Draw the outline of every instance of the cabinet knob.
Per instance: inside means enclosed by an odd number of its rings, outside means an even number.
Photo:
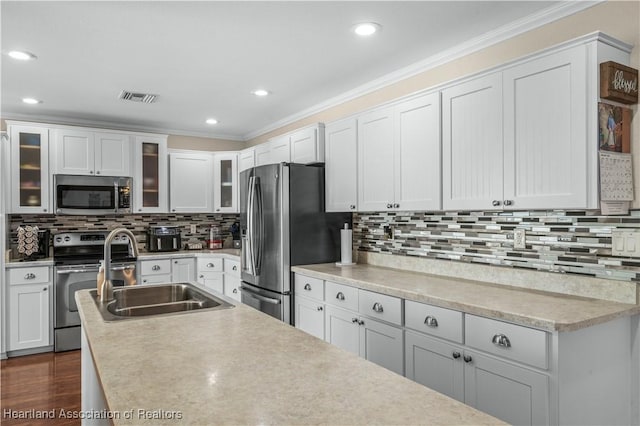
[[[92,174],[95,172],[92,170],[88,172],[91,174]]]
[[[503,202],[505,206],[510,206],[514,203],[513,202],[512,200],[504,200],[504,202]]]
[[[372,307],[373,311],[377,312],[378,313],[382,313],[383,311],[383,307],[380,303],[376,302]]]
[[[96,171],[96,174],[100,174],[100,171]]]
[[[199,278],[204,278],[204,275],[200,275]]]
[[[235,294],[237,294],[238,291],[237,288],[234,288],[232,292]]]
[[[217,210],[216,208],[216,211],[220,211],[219,207]]]
[[[456,351],[452,353],[452,357],[455,359],[459,359],[461,356],[460,352]]]
[[[49,289],[46,287],[42,289],[44,290],[42,291],[46,291]]]
[[[350,209],[353,210],[355,210],[356,206],[354,205],[350,205]]]
[[[323,307],[322,306],[318,306],[317,309],[317,311],[323,311]]]
[[[143,283],[147,283],[149,281],[147,279],[143,279]]]
[[[140,212],[143,210],[140,208],[137,210]]]
[[[492,343],[498,346],[504,347],[507,348],[511,347],[511,345],[510,341],[506,335],[502,334],[495,334],[492,339]]]
[[[309,291],[313,290],[312,289],[309,283],[307,283],[306,285],[305,283],[304,290]]]
[[[390,203],[388,203],[386,207],[388,208],[392,208],[393,205]]]
[[[400,207],[399,203],[395,203],[394,206],[394,208],[399,208]]]
[[[428,326],[429,327],[435,328],[438,327],[438,322],[436,318],[430,315],[425,318],[424,324]]]
[[[27,273],[24,277],[24,279],[28,280],[33,279],[36,277],[34,273]]]
[[[468,355],[465,355],[463,358],[466,363],[468,363],[472,362],[472,357]]]
[[[501,202],[498,200],[493,200],[492,203],[493,206],[496,207],[501,205]]]
[[[212,263],[208,263],[206,266],[208,267],[206,268],[213,268],[216,266]]]
[[[177,209],[172,209],[173,212],[177,211],[175,210]]]
[[[342,301],[345,300],[345,297],[343,293],[342,292],[338,292],[336,296],[336,300],[337,299]]]
[[[232,268],[233,271],[237,271],[237,266],[234,265]]]
[[[47,212],[47,211],[46,207],[44,210],[43,208],[43,212]]]

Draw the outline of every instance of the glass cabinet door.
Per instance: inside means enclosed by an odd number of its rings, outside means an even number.
[[[214,209],[216,213],[229,213],[238,212],[238,188],[237,184],[238,174],[238,158],[237,154],[215,154],[215,174]]]
[[[166,137],[157,136],[135,136],[135,157],[136,165],[134,166],[135,174],[133,182],[134,192],[134,202],[133,211],[136,213],[159,213],[167,212],[167,163],[168,159],[167,154]]]
[[[13,213],[50,213],[48,158],[48,129],[39,127],[17,126],[11,126],[12,178],[12,199],[11,204]]]

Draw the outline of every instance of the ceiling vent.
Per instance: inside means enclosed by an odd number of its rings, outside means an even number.
[[[149,94],[132,92],[123,90],[119,95],[119,99],[135,102],[148,103],[154,103],[158,96],[153,94]]]

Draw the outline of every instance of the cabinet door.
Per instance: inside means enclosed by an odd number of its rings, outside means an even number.
[[[213,160],[211,155],[203,154],[179,153],[170,153],[170,212],[197,213],[195,212],[205,213],[212,212],[213,208]]]
[[[40,127],[16,126],[10,126],[11,148],[11,213],[46,213],[51,211],[49,192],[49,148],[48,129]]]
[[[237,154],[216,154],[214,159],[215,163],[214,172],[214,211],[217,213],[234,213],[239,211],[238,194],[238,179],[237,158]]]
[[[351,311],[347,311],[329,306],[325,306],[325,341],[357,355],[360,355],[360,327],[358,323],[358,315]]]
[[[239,277],[229,273],[224,273],[223,276],[224,290],[224,294],[229,297],[235,300],[236,302],[241,303],[241,298],[240,287],[241,281]]]
[[[290,141],[288,136],[283,137],[277,138],[270,141],[270,163],[276,164],[282,162],[291,162],[290,145]]]
[[[401,103],[395,107],[395,151],[394,155],[395,165],[395,189],[394,208],[401,210],[441,210],[441,181],[440,158],[441,154],[440,121],[440,93],[434,93]]]
[[[57,129],[53,131],[53,141],[52,150],[55,154],[55,164],[54,173],[59,174],[86,175],[93,175],[95,172],[95,162],[94,164],[95,152],[94,133],[89,131],[74,130],[66,129]]]
[[[195,280],[195,269],[196,263],[194,258],[183,258],[179,259],[174,259],[172,262],[172,282],[177,283],[190,282]]]
[[[95,174],[109,176],[131,176],[130,162],[131,154],[131,144],[129,135],[113,133],[96,133],[94,137],[95,139],[95,161]]]
[[[393,108],[387,108],[362,115],[358,120],[358,211],[383,211],[393,208],[394,196],[394,160],[393,131]]]
[[[545,208],[592,208],[598,206],[588,206],[589,173],[597,176],[597,170],[587,171],[588,150],[597,150],[596,141],[587,138],[587,115],[586,46],[579,46],[574,48],[543,57],[505,70],[503,74],[504,88],[504,196],[507,208],[522,209]]]
[[[305,164],[319,162],[324,162],[324,146],[323,127],[314,127],[312,128],[306,128],[291,134],[289,138],[290,142],[291,162]]]
[[[355,211],[357,207],[357,130],[357,123],[355,119],[347,119],[328,125],[325,130],[325,170],[326,212],[338,212]]]
[[[197,282],[203,286],[207,290],[216,292],[224,295],[224,281],[222,273],[214,272],[199,272],[198,275]]]
[[[167,202],[168,198],[167,175],[167,143],[165,137],[136,136],[134,143],[134,168],[135,174],[133,182],[134,188],[134,212],[139,213],[166,213],[168,208]]]
[[[48,346],[50,342],[50,321],[51,283],[44,284],[10,285],[9,296],[9,340],[7,349],[11,351]]]
[[[251,148],[240,151],[239,158],[239,172],[246,170],[255,166],[256,165],[255,158],[255,148]]]
[[[360,323],[361,327],[360,332],[360,355],[366,359],[397,373],[404,376],[404,355],[403,331],[400,327],[395,327],[367,318],[361,318]]]
[[[471,351],[465,351],[465,403],[471,406],[496,417],[512,425],[549,425],[549,391],[548,376],[495,359],[483,356]]]
[[[405,367],[406,377],[457,400],[464,402],[464,365],[461,348],[423,335],[411,332],[405,332]]]
[[[325,325],[324,304],[313,300],[297,296],[295,298],[295,327],[300,329],[320,339],[325,339]]]
[[[501,73],[497,73],[458,85],[442,91],[442,134],[443,210],[491,209],[502,209],[503,191],[503,155],[502,84]]]
[[[255,146],[255,165],[257,166],[274,163],[271,160],[271,147],[269,142]]]

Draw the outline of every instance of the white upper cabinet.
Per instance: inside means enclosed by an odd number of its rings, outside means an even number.
[[[214,213],[235,213],[239,211],[238,194],[238,155],[234,153],[216,153],[214,156]]]
[[[587,134],[587,89],[586,47],[580,46],[546,56],[507,69],[503,72],[504,118],[504,208],[529,209],[544,207],[561,208],[587,208],[587,160],[588,150],[597,150],[596,141],[589,141]]]
[[[272,163],[271,158],[271,150],[270,141],[262,144],[255,146],[255,166],[259,166]]]
[[[255,154],[255,146],[250,148],[246,149],[239,152],[238,166],[239,172],[252,168],[256,165]]]
[[[291,161],[290,148],[290,140],[288,136],[283,136],[271,140],[269,143],[270,148],[269,163],[274,164]]]
[[[433,93],[402,102],[394,106],[370,112],[358,117],[358,211],[409,210],[437,210],[441,208],[440,193],[440,106],[439,93]]]
[[[53,131],[52,153],[55,160],[54,174],[122,176],[131,176],[130,160],[131,156],[131,143],[129,134],[117,133],[94,132],[89,130],[60,128]]]
[[[133,213],[166,213],[168,209],[167,142],[166,136],[136,136],[134,142],[134,150],[133,209]]]
[[[296,163],[306,164],[318,162],[324,162],[324,157],[325,153],[324,144],[325,140],[324,135],[324,126],[321,123],[317,126],[306,128],[293,133],[289,136],[291,157],[291,162]]]
[[[353,118],[332,123],[326,126],[325,133],[325,172],[326,212],[335,212],[355,211],[357,207],[358,196],[357,189],[357,121]]]
[[[11,200],[9,212],[14,213],[46,213],[51,212],[49,184],[50,180],[49,171],[49,132],[46,127],[15,125],[8,121],[8,130],[10,135],[11,163]]]
[[[173,152],[169,153],[169,167],[170,185],[169,200],[171,213],[208,213],[213,211],[213,155],[206,153],[194,153]]]
[[[457,210],[501,208],[503,196],[502,180],[503,172],[502,160],[503,156],[502,121],[502,86],[501,73],[496,73],[461,84],[456,85],[442,92],[442,137],[443,159],[442,163],[443,181],[443,209],[448,210]]]

